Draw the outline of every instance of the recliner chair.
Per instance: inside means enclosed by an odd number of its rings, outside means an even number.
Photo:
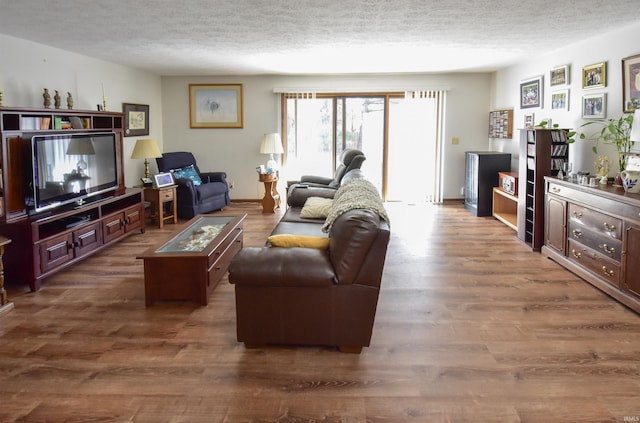
[[[340,161],[334,173],[333,177],[318,176],[312,175],[305,175],[301,177],[300,181],[293,181],[288,184],[301,183],[309,186],[333,188],[337,190],[340,186],[340,182],[345,174],[354,169],[360,169],[366,158],[362,151],[355,149],[345,149],[340,156]]]
[[[216,210],[221,210],[226,206],[230,204],[229,189],[226,179],[226,172],[201,172],[192,153],[188,152],[168,152],[155,159],[160,172],[172,172],[177,186],[177,208],[179,217],[189,219],[198,214],[206,213]]]
[[[299,181],[288,181],[287,186],[287,194],[289,206],[289,200],[294,194],[294,190],[299,189],[304,189],[308,191],[303,196],[316,196],[329,198],[333,198],[337,190],[340,186],[343,178],[346,174],[355,169],[360,169],[366,158],[362,151],[355,149],[345,149],[340,156],[340,161],[332,177],[309,175],[303,175]]]

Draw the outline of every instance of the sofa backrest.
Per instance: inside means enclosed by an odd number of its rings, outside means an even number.
[[[354,209],[341,214],[334,222],[330,231],[330,245],[329,249],[330,259],[333,265],[337,284],[360,284],[375,287],[380,286],[387,247],[390,235],[389,225],[374,212],[366,209]]]

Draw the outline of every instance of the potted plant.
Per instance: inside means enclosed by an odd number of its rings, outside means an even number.
[[[576,138],[583,139],[595,139],[595,144],[591,150],[598,155],[598,147],[600,142],[615,146],[618,155],[617,159],[620,173],[625,170],[626,162],[628,156],[635,142],[630,139],[630,135],[634,119],[634,114],[623,114],[620,118],[600,119],[589,121],[581,125],[581,128],[593,125],[600,126],[600,131],[595,133],[595,136],[588,137],[583,133],[579,133],[575,131],[569,131],[566,142],[571,143],[575,142]]]

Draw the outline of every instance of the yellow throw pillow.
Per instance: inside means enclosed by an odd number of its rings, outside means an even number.
[[[330,211],[333,203],[333,199],[328,198],[316,197],[308,197],[300,213],[300,218],[326,218]]]
[[[329,238],[318,236],[301,235],[280,234],[276,235],[273,235],[268,238],[269,243],[275,247],[298,247],[322,249],[327,249],[329,246]]]

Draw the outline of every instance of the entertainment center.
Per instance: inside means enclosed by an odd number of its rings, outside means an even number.
[[[38,290],[42,279],[139,230],[144,233],[144,202],[142,189],[127,189],[124,184],[123,163],[123,114],[118,112],[51,109],[0,108],[0,233],[13,241],[4,254],[5,280],[11,283],[28,283],[32,292]]]

